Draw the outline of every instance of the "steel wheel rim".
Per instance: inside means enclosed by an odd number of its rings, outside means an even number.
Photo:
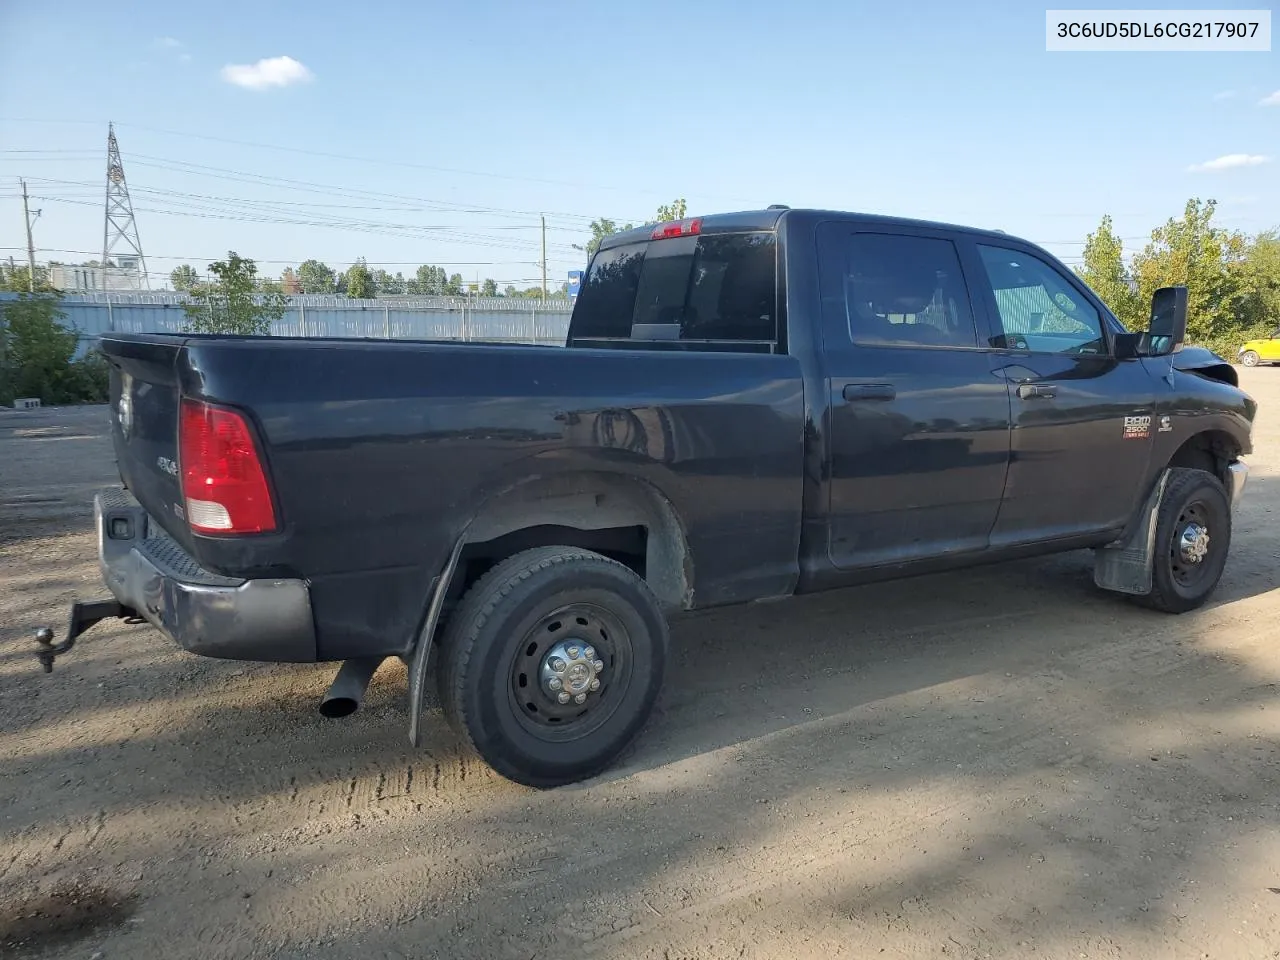
[[[594,734],[614,715],[630,683],[634,662],[634,652],[630,634],[617,616],[598,604],[581,602],[561,605],[539,618],[516,645],[511,661],[508,687],[511,710],[523,729],[539,739],[556,742],[576,740]],[[591,646],[603,668],[594,677],[599,683],[595,688],[587,688],[584,702],[559,703],[543,680],[550,673],[546,668],[548,657],[570,645]]]
[[[1180,511],[1174,529],[1169,551],[1172,578],[1183,588],[1194,588],[1208,575],[1213,554],[1213,528],[1209,525],[1207,505],[1198,500],[1186,504]],[[1198,560],[1193,559],[1199,545],[1198,530],[1203,532],[1203,551]]]

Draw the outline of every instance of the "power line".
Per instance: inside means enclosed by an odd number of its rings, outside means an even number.
[[[372,267],[405,266],[496,266],[519,264],[534,266],[536,262],[529,260],[482,261],[435,261],[427,264],[420,260],[411,261],[381,261],[371,264]],[[361,259],[350,260],[343,258],[321,258],[309,256],[284,259],[250,258],[256,263],[295,265],[310,259],[316,259],[331,265],[352,265]],[[148,253],[148,259],[181,262],[218,260],[223,254],[211,256],[183,255],[163,255]],[[97,257],[101,251],[60,248],[41,248],[48,253],[72,254]],[[0,250],[25,250],[25,247],[0,246]],[[535,277],[527,282],[534,282]]]
[[[189,200],[203,200],[221,204],[272,207],[280,206],[293,207],[313,207],[319,209],[345,209],[390,212],[453,212],[412,205],[386,206],[372,206],[357,204],[332,204],[309,201],[292,201],[219,196],[135,185],[132,190],[137,193]],[[96,195],[98,185],[92,182],[32,177],[28,181],[82,188]],[[537,222],[525,224],[484,224],[484,230],[531,230],[540,228]],[[581,233],[581,227],[557,226],[547,226],[550,231]],[[449,224],[445,225],[414,225],[423,229],[451,229],[460,225]]]
[[[356,156],[277,144],[267,144],[209,135],[177,131],[137,124],[121,123],[123,127],[182,138],[189,138],[269,150],[355,162],[359,162],[512,181],[591,189],[647,193],[656,196],[661,195],[659,191],[649,190],[636,190],[632,187],[615,184],[604,185],[543,178],[529,177],[432,165],[400,160]],[[719,199],[730,200],[735,203],[753,203],[757,201],[724,197]]]
[[[460,213],[485,213],[499,216],[540,217],[539,212],[370,191],[340,185],[328,184],[214,166],[139,153],[130,153],[131,166],[142,166],[176,173],[206,177],[275,188],[286,186],[301,192],[318,193],[345,197],[354,196],[378,199],[391,199],[432,206],[438,211],[453,210]],[[597,218],[589,215],[565,212],[550,212],[548,216],[585,224]]]
[[[415,239],[427,239],[434,236],[461,244],[512,249],[528,249],[528,245],[517,242],[509,238],[493,237],[466,232],[458,226],[420,228],[409,225],[386,225],[375,222],[341,221],[290,218],[213,210],[190,204],[178,204],[176,209],[154,206],[136,206],[137,212],[168,216],[218,220],[243,223],[321,227],[346,231]],[[35,198],[49,202],[91,207],[98,206],[94,201],[42,195]],[[556,247],[562,254],[574,249],[571,246],[561,244]]]

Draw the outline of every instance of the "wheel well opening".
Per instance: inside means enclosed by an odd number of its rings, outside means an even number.
[[[1211,473],[1225,484],[1229,484],[1228,464],[1239,456],[1240,450],[1239,444],[1228,434],[1220,431],[1206,431],[1189,438],[1174,454],[1169,463],[1169,467],[1180,467],[1204,470]]]
[[[516,530],[489,540],[467,543],[460,556],[458,574],[451,585],[450,599],[458,598],[496,564],[517,553],[537,547],[563,545],[591,550],[625,565],[647,580],[648,529],[642,525],[592,529],[584,529],[556,524],[542,524]]]
[[[460,557],[458,574],[452,579],[446,601],[449,607],[486,571],[512,555],[536,547],[561,545],[592,550],[623,564],[645,580],[665,610],[674,611],[692,606],[691,563],[684,532],[670,504],[654,488],[617,478],[586,474],[544,478],[513,490],[493,501],[474,519]]]

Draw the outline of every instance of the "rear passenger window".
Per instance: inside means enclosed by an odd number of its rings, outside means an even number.
[[[585,281],[571,321],[571,339],[579,340],[628,338],[633,341],[686,341],[749,345],[768,350],[778,341],[776,243],[774,233],[755,232],[677,237],[609,249],[596,256]]]
[[[977,333],[957,253],[951,241],[924,237],[859,233],[851,235],[847,243],[844,276],[848,329],[851,340],[858,344],[948,347],[977,347]]]

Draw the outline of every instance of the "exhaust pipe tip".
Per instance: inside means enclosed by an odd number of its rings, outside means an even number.
[[[327,696],[321,700],[319,711],[323,717],[331,719],[343,718],[357,711],[361,704],[361,700],[357,698],[344,696],[333,697]]]
[[[370,658],[355,658],[344,661],[319,705],[319,711],[322,716],[331,719],[343,718],[357,711],[362,704],[365,693],[373,675],[385,658],[380,656]]]

